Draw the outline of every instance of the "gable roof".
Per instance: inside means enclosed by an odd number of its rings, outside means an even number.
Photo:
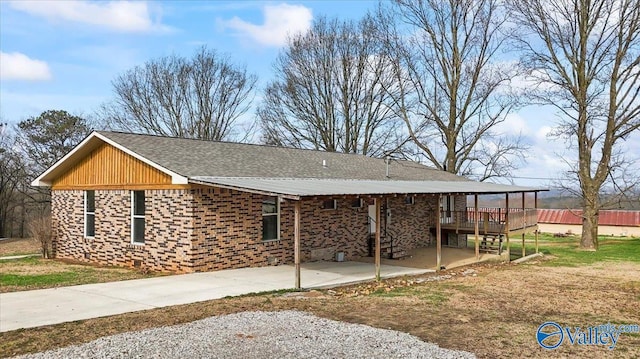
[[[116,132],[96,131],[91,134],[69,153],[36,179],[32,185],[46,186],[103,143],[107,143],[171,176],[173,184],[198,183],[208,185],[217,185],[272,194],[288,194],[292,196],[346,194],[356,191],[361,194],[408,193],[486,193],[529,192],[543,190],[538,188],[509,186],[477,182],[414,162],[403,160],[390,160],[388,178],[386,160],[362,155],[287,148],[271,146],[177,138]],[[343,181],[360,181],[358,184]],[[388,192],[393,188],[395,192]]]
[[[401,160],[392,160],[390,164],[390,176],[386,179],[386,165],[385,160],[362,155],[320,151],[228,142],[211,141],[110,132],[97,132],[105,137],[126,147],[132,151],[185,177],[205,176],[214,177],[254,177],[277,178],[312,178],[366,180],[425,180],[470,181],[465,178],[409,161]]]
[[[563,224],[582,225],[582,210],[578,209],[538,209],[538,223]],[[601,210],[599,213],[599,225],[620,226],[631,226],[640,227],[640,211],[626,210]]]

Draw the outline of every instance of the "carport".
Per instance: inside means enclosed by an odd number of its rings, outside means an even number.
[[[294,202],[294,249],[295,289],[302,289],[300,243],[301,214],[300,202],[306,198],[345,196],[355,196],[373,199],[375,207],[375,216],[371,219],[375,226],[375,241],[374,270],[376,281],[382,278],[381,265],[381,203],[384,198],[420,194],[437,195],[437,208],[441,208],[443,196],[460,195],[475,195],[475,209],[470,213],[464,213],[459,220],[472,225],[472,233],[475,233],[475,246],[476,258],[479,259],[479,233],[480,213],[478,205],[478,194],[506,194],[506,207],[509,208],[509,193],[522,193],[522,211],[524,211],[525,193],[532,191],[535,195],[535,205],[537,209],[537,193],[545,189],[469,181],[441,181],[377,180],[351,180],[339,179],[293,178],[217,177],[197,176],[189,179],[191,183],[218,187],[278,197],[279,201],[286,200]],[[436,270],[441,269],[441,227],[442,223],[440,210],[436,210]],[[506,223],[499,226],[506,225],[507,251],[509,244],[509,211],[506,211]],[[521,237],[524,243],[524,230]]]

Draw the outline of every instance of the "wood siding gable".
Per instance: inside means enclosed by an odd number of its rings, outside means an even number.
[[[52,186],[53,190],[70,189],[148,189],[175,188],[182,188],[186,185],[173,185],[171,176],[108,144],[104,143],[90,153],[76,164],[68,171],[53,181]]]

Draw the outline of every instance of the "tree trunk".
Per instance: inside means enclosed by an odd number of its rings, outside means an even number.
[[[594,207],[593,204],[589,203],[585,204],[583,209],[582,232],[581,240],[580,244],[580,248],[584,250],[592,250],[594,251],[598,249],[598,211],[597,207]]]

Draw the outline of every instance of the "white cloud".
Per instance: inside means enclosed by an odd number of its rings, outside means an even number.
[[[29,58],[29,57],[21,53],[17,52],[10,53],[0,52],[0,79],[5,80],[18,80],[41,81],[48,80],[52,78],[48,64],[44,61]]]
[[[542,126],[537,130],[536,135],[536,137],[538,141],[544,142],[549,140],[549,136],[554,130],[555,129],[549,126]]]
[[[167,30],[167,27],[152,19],[150,8],[146,2],[130,1],[91,2],[87,1],[49,1],[45,2],[39,1],[24,0],[10,2],[12,8],[37,16],[45,18],[51,21],[72,22],[87,24],[123,32],[147,32],[157,30]]]
[[[236,17],[221,23],[225,27],[230,28],[262,45],[269,46],[285,46],[288,36],[300,32],[305,32],[310,28],[313,17],[311,9],[301,5],[297,5],[279,4],[280,5],[265,5],[263,9],[264,21],[263,25],[256,25]]]
[[[523,117],[516,113],[511,113],[506,116],[504,121],[496,125],[495,129],[499,134],[508,135],[521,135],[526,136],[531,134],[531,130],[527,122]]]

